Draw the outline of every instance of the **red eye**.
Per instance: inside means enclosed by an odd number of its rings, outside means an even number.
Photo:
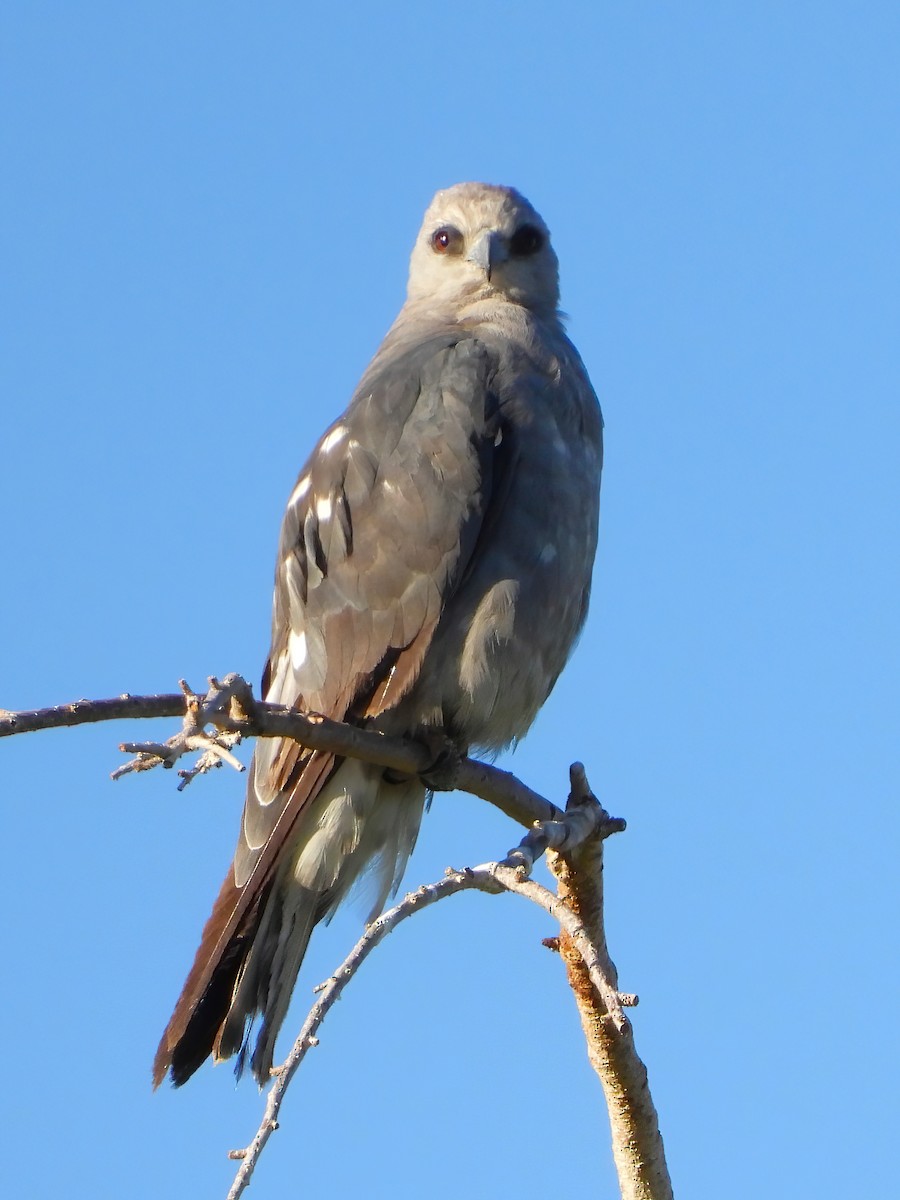
[[[452,226],[446,226],[438,229],[431,235],[431,246],[435,253],[444,255],[450,253],[458,253],[461,248],[463,239],[461,233]]]

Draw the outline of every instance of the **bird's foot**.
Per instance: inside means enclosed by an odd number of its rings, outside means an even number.
[[[450,791],[456,788],[464,752],[456,742],[442,729],[426,728],[417,732],[417,740],[426,746],[433,756],[433,761],[426,769],[420,772],[420,777],[430,791]]]

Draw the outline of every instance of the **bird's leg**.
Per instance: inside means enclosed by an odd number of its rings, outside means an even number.
[[[462,760],[467,752],[442,728],[427,726],[416,730],[415,739],[428,753],[428,764],[418,772],[418,776],[430,791],[446,791],[455,790]],[[410,775],[393,768],[386,768],[383,773],[383,777],[388,783],[399,784],[409,780]]]
[[[467,752],[443,728],[427,727],[418,731],[416,737],[432,754],[432,762],[426,769],[420,772],[421,779],[431,791],[451,791],[456,788],[462,760]]]

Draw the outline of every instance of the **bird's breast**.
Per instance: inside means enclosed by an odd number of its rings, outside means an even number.
[[[447,604],[420,679],[411,696],[418,722],[442,724],[469,745],[495,750],[524,735],[564,667],[586,615],[597,535],[600,472],[599,411],[594,422],[595,397],[581,376],[547,385],[546,376],[523,388],[521,370],[517,394],[501,398],[502,446],[507,465],[496,482],[478,542],[463,582]]]

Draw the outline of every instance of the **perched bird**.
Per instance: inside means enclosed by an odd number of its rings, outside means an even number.
[[[495,751],[524,736],[561,672],[586,616],[597,533],[602,440],[601,412],[581,359],[564,332],[559,311],[558,264],[545,223],[525,198],[512,188],[466,183],[438,192],[427,211],[411,257],[407,300],[342,415],[321,437],[290,496],[282,526],[276,571],[271,649],[263,678],[264,699],[398,734],[440,729],[462,749]],[[250,1065],[260,1083],[268,1077],[278,1034],[313,926],[329,916],[364,872],[374,880],[373,920],[398,884],[417,836],[426,794],[425,783],[285,741],[259,739],[254,753],[237,849],[155,1060],[154,1082],[184,1083],[210,1054],[217,1061],[238,1054],[238,1074],[244,1068],[253,1019],[263,1017]]]

